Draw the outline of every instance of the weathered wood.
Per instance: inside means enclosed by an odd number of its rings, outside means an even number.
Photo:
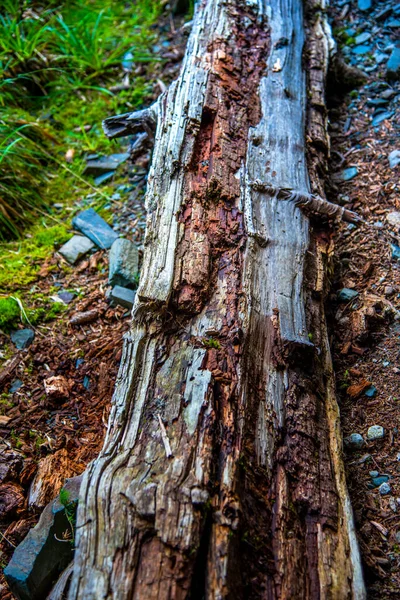
[[[98,459],[89,466],[82,485],[77,527],[77,548],[69,599],[210,598],[332,599],[365,598],[359,555],[341,457],[341,432],[324,313],[329,236],[310,227],[309,219],[294,202],[281,199],[279,190],[290,189],[303,198],[323,197],[323,174],[328,150],[324,94],[330,39],[323,8],[309,0],[305,22],[301,0],[202,0],[198,4],[180,77],[155,105],[157,126],[146,201],[148,214],[144,261],[131,330],[126,337],[105,443]]]

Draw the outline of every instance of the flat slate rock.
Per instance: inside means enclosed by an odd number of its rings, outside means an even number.
[[[129,309],[132,309],[134,302],[136,292],[130,289],[116,285],[112,290],[110,296],[110,300],[114,303],[122,306]]]
[[[56,497],[44,510],[37,525],[29,531],[27,535],[15,550],[11,560],[3,572],[14,595],[21,600],[42,600],[46,598],[55,580],[71,561],[74,553],[73,544],[63,541],[57,541],[63,539],[63,533],[70,528],[65,512],[65,508]],[[69,502],[77,502],[82,476],[66,480],[64,488],[69,492]]]
[[[388,157],[389,161],[389,164],[392,169],[399,165],[400,163],[400,150],[396,149],[391,152]]]
[[[392,80],[396,80],[400,79],[400,47],[395,47],[392,51],[387,64],[387,70],[386,74],[387,78]]]
[[[85,174],[94,175],[101,175],[113,171],[117,169],[119,165],[126,161],[129,157],[129,153],[120,153],[92,160],[88,160],[84,172]]]
[[[372,0],[358,0],[358,8],[360,11],[367,12],[371,10],[372,8]]]
[[[119,236],[96,212],[92,207],[78,214],[72,221],[73,226],[89,238],[99,247],[103,249],[108,249]]]
[[[31,329],[21,329],[11,333],[11,339],[17,349],[24,349],[30,346],[33,341],[35,337],[35,332]]]
[[[344,181],[348,181],[352,179],[358,175],[358,171],[357,167],[351,167],[344,169],[341,174],[341,179]]]
[[[132,287],[136,287],[136,280],[138,272],[138,251],[135,245],[129,240],[122,238],[118,238],[112,245],[109,256],[109,284],[113,286]]]
[[[386,112],[387,111],[384,112],[379,114],[373,118],[372,122],[372,126],[376,126],[383,122],[385,120],[389,119],[394,115],[394,111]]]
[[[94,247],[94,244],[88,237],[79,235],[75,235],[59,249],[59,253],[71,264],[73,264],[77,261]]]
[[[339,291],[337,298],[339,302],[348,302],[354,299],[359,295],[357,291],[352,289],[346,288],[344,288]]]

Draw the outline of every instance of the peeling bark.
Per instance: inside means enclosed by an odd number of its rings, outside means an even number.
[[[104,446],[98,458],[89,466],[82,485],[77,527],[77,548],[69,599],[209,598],[330,599],[365,599],[360,561],[342,463],[339,417],[323,307],[326,290],[325,271],[331,246],[329,232],[311,223],[296,201],[284,200],[279,190],[295,190],[303,205],[318,197],[326,208],[322,183],[329,151],[324,98],[330,39],[323,8],[308,1],[305,20],[301,0],[201,0],[198,5],[180,77],[151,109],[157,112],[154,150],[146,200],[148,212],[144,264],[130,331],[126,339]],[[263,182],[264,190],[257,189],[256,181]]]

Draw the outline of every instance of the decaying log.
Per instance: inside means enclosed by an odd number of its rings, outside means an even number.
[[[74,569],[69,600],[217,598],[319,599],[364,599],[365,593],[358,549],[341,457],[342,443],[324,312],[329,236],[313,229],[307,216],[294,202],[280,198],[279,190],[294,190],[302,199],[323,198],[323,178],[329,148],[324,97],[330,38],[323,7],[314,0],[307,0],[304,18],[302,0],[199,0],[180,77],[158,101],[153,155],[146,200],[148,213],[144,260],[131,329],[127,335],[104,447],[83,478],[78,515]],[[139,118],[124,117],[107,122],[108,136],[141,131]],[[257,190],[256,180],[278,194]]]

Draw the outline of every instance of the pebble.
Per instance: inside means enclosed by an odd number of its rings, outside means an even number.
[[[348,302],[354,299],[359,295],[357,291],[352,289],[346,288],[344,288],[338,293],[337,298],[339,302]]]
[[[372,478],[372,484],[374,488],[378,487],[384,483],[386,483],[389,481],[389,477],[386,475],[381,475],[383,476],[379,476]]]
[[[392,259],[399,260],[400,260],[400,247],[394,244],[391,244],[392,254]]]
[[[379,476],[379,472],[377,471],[370,471],[369,474],[371,478],[375,478]]]
[[[372,0],[358,0],[358,3],[357,3],[359,11],[367,12],[371,10],[372,8]]]
[[[75,294],[72,293],[67,291],[63,291],[58,293],[58,297],[66,304],[68,304],[72,302],[75,298],[76,297]]]
[[[364,32],[356,36],[355,40],[355,44],[358,45],[363,44],[368,41],[371,37],[371,34],[367,32]]]
[[[110,296],[110,300],[114,303],[120,305],[129,309],[132,309],[134,302],[136,292],[130,289],[116,285],[112,290]]]
[[[369,53],[370,51],[371,53],[372,48],[370,45],[366,45],[362,44],[362,45],[355,46],[353,49],[353,53],[357,54],[358,55],[364,55]]]
[[[119,165],[126,161],[129,157],[129,153],[121,153],[119,154],[114,154],[106,157],[102,157],[94,160],[87,160],[86,166],[84,172],[85,174],[92,175],[98,175],[107,174],[112,171],[113,173]]]
[[[344,443],[347,448],[357,450],[362,448],[363,447],[365,443],[363,438],[361,434],[356,433],[352,433],[352,434],[344,439]]]
[[[390,497],[389,500],[389,505],[393,512],[397,513],[397,504],[394,498],[392,497]]]
[[[112,245],[109,256],[109,284],[112,286],[118,285],[124,287],[136,287],[136,279],[138,271],[138,251],[135,245],[128,239],[118,238]]]
[[[396,149],[391,152],[388,156],[389,162],[389,164],[392,169],[396,167],[396,166],[400,164],[400,150]],[[399,226],[400,224],[400,213],[397,212],[398,217],[399,221]],[[394,213],[390,213],[388,214],[392,214]]]
[[[371,386],[364,391],[364,395],[369,398],[371,398],[375,397],[377,393],[377,389],[373,386]]]
[[[358,171],[357,167],[351,167],[344,169],[341,174],[341,179],[344,181],[348,181],[352,179],[358,175]]]
[[[375,16],[375,20],[378,21],[383,21],[390,16],[392,12],[392,8],[390,7],[386,7],[379,11]]]
[[[118,238],[118,234],[100,217],[93,208],[90,208],[78,214],[72,221],[73,226],[84,234],[98,246],[103,249],[110,248],[114,241]]]
[[[17,349],[24,349],[30,346],[35,338],[35,332],[31,329],[21,329],[11,333],[11,339]]]
[[[394,292],[395,291],[393,287],[391,286],[386,286],[384,290],[384,291],[385,296],[391,296]]]
[[[383,122],[384,120],[388,120],[389,119],[394,115],[394,111],[386,111],[384,112],[379,114],[373,118],[372,122],[372,126],[376,126]]]
[[[59,253],[71,264],[73,264],[93,248],[94,244],[88,237],[79,235],[75,235],[59,249]]]
[[[16,391],[22,387],[23,383],[20,379],[15,379],[12,383],[9,389],[9,393],[15,393]]]
[[[391,488],[390,484],[385,482],[386,483],[382,483],[379,488],[379,492],[382,496],[385,495],[389,494],[391,492]]]
[[[367,439],[370,441],[374,441],[383,438],[385,434],[384,429],[381,425],[376,425],[369,427],[369,428],[367,432]]]

